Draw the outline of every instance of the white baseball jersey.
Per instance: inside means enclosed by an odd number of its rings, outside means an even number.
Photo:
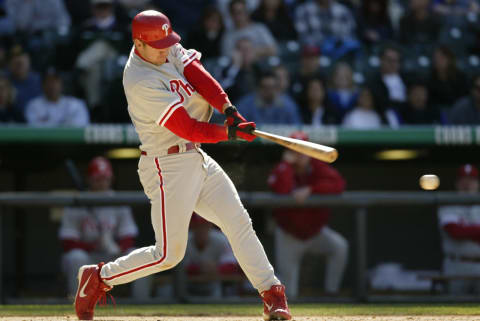
[[[130,236],[135,237],[138,233],[138,228],[134,221],[130,207],[124,206],[117,206],[115,207],[93,207],[89,208],[79,207],[76,208],[70,207],[64,209],[61,226],[59,230],[59,237],[61,240],[68,239],[78,240],[89,243],[98,243],[103,233],[108,233],[118,239]]]
[[[194,50],[185,50],[179,43],[171,47],[166,63],[159,66],[147,62],[134,53],[133,48],[124,71],[123,83],[128,103],[128,110],[142,144],[140,148],[149,155],[161,155],[171,146],[189,142],[176,135],[163,126],[177,108],[184,107],[190,116],[199,121],[208,121],[213,113],[213,109],[203,97],[188,83],[183,74],[184,67],[196,59],[200,59],[201,54]]]
[[[457,240],[450,237],[443,229],[444,226],[450,223],[473,225],[480,225],[480,208],[479,204],[474,206],[444,206],[440,207],[438,213],[439,225],[443,242],[443,247],[445,254],[456,255],[470,257],[480,257],[480,244],[472,240]]]

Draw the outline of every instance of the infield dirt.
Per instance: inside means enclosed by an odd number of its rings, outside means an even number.
[[[440,316],[435,316],[318,316],[294,317],[293,321],[480,321],[480,316]],[[196,317],[164,317],[160,316],[156,317],[135,317],[99,317],[94,319],[97,321],[260,321],[264,320],[260,317],[228,316],[230,317],[204,317],[200,316]],[[0,321],[73,321],[78,319],[72,315],[72,316],[57,317],[0,317]]]

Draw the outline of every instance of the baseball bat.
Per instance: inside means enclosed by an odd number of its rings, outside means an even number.
[[[325,162],[330,163],[334,162],[338,157],[338,153],[336,149],[331,147],[319,144],[297,139],[281,136],[258,130],[253,130],[252,133],[257,136],[271,141],[298,152],[320,160]]]
[[[74,162],[69,158],[68,157],[65,161],[65,165],[70,176],[74,184],[75,188],[79,190],[80,191],[85,191],[86,187],[84,181],[79,173],[78,169]]]

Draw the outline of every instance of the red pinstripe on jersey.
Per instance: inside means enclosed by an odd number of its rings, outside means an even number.
[[[155,162],[158,172],[160,183],[161,202],[162,218],[162,226],[163,242],[162,257],[158,260],[154,262],[135,268],[107,278],[104,278],[104,280],[110,280],[147,268],[157,265],[163,262],[167,256],[167,247],[166,226],[165,203],[165,198],[163,184],[163,177],[161,173],[161,169],[157,158],[155,158]]]

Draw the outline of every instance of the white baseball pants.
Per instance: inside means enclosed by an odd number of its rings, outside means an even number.
[[[286,286],[286,293],[289,298],[294,298],[298,296],[299,278],[302,258],[306,253],[321,254],[326,256],[325,285],[325,291],[331,293],[338,292],[342,280],[348,257],[348,241],[341,235],[327,226],[325,226],[317,235],[305,241],[300,240],[285,232],[281,228],[277,227],[275,231],[275,253],[276,263],[275,267],[283,284]]]
[[[183,259],[187,244],[189,223],[193,211],[218,226],[229,240],[236,258],[252,285],[260,292],[267,290],[273,285],[280,283],[276,277],[262,246],[253,229],[250,217],[241,202],[235,187],[223,170],[215,161],[200,149],[159,157],[151,156],[141,156],[139,163],[139,176],[145,192],[151,201],[151,218],[156,240],[155,245],[138,249],[129,254],[103,266],[101,276],[106,284],[111,285],[126,283],[145,276],[172,268]]]
[[[114,259],[109,253],[97,252],[90,253],[81,249],[74,249],[62,255],[62,270],[67,280],[67,290],[69,298],[74,298],[78,287],[78,281],[77,277],[79,268],[84,265],[96,264],[96,262]],[[152,278],[146,278],[132,282],[131,293],[132,298],[139,299],[148,299],[150,296],[152,282]]]

